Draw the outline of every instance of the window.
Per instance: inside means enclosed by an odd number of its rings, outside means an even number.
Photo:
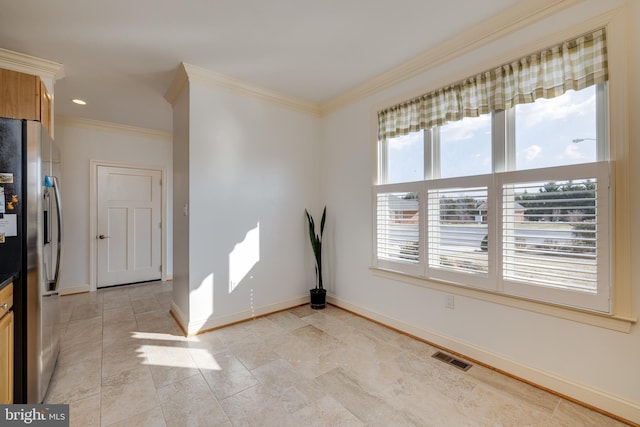
[[[492,146],[491,135],[491,114],[486,114],[479,117],[473,118],[466,117],[456,122],[450,122],[438,128],[438,136],[439,156],[432,156],[439,159],[439,173],[433,177],[445,178],[486,174],[492,172],[491,155]],[[461,158],[467,161],[460,162]]]
[[[464,99],[481,83],[489,94],[495,87],[495,81],[503,82],[507,77],[497,79],[488,72],[383,111],[379,115],[378,184],[374,186],[376,227],[374,262],[376,266],[438,281],[577,308],[610,313],[610,166],[608,161],[606,84],[607,73],[590,62],[583,67],[593,73],[585,76],[581,67],[572,74],[579,82],[568,87],[564,76],[557,91],[551,90],[552,84],[544,83],[544,90],[528,84],[513,87],[529,86],[532,93],[517,93],[505,101],[491,95],[490,102]],[[604,31],[600,30],[492,71],[500,73],[531,60],[527,75],[535,75],[540,61],[546,54],[604,43]],[[512,87],[508,85],[497,90],[508,94]],[[455,101],[462,107],[450,110]],[[596,56],[597,65],[607,64]]]
[[[384,152],[385,154],[383,164],[386,168],[385,175],[386,181],[390,183],[420,181],[424,179],[424,169],[423,165],[424,155],[423,132],[415,132],[389,140],[386,145]]]
[[[516,154],[515,169],[519,170],[593,162],[597,161],[597,110],[596,106],[597,86],[591,86],[579,91],[568,90],[564,95],[550,99],[538,99],[535,103],[516,105],[515,110],[515,150]],[[600,139],[604,142],[604,137]]]

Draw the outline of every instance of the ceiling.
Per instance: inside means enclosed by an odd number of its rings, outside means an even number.
[[[313,2],[302,0],[121,0],[98,1],[76,0],[52,1],[30,0],[0,0],[0,47],[63,64],[65,76],[55,83],[55,110],[59,114],[166,131],[172,130],[171,106],[164,98],[178,65],[185,62],[279,93],[320,104],[428,50],[487,19],[517,4],[522,0],[393,0],[326,0]],[[70,102],[74,97],[87,100],[87,106],[81,107]]]

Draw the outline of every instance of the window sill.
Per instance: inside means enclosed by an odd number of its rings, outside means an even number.
[[[625,333],[630,333],[632,325],[637,322],[637,318],[601,314],[535,301],[490,292],[431,280],[396,271],[374,267],[369,267],[375,276],[441,291],[464,296],[480,300],[551,316]]]

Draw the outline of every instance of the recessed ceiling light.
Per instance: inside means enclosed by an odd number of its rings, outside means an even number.
[[[79,105],[85,105],[87,104],[86,101],[85,101],[81,99],[73,99],[72,102]]]

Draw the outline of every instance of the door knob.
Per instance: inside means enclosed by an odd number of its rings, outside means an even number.
[[[108,236],[106,236],[102,234],[97,237],[102,240],[102,239],[106,239],[110,237]]]

